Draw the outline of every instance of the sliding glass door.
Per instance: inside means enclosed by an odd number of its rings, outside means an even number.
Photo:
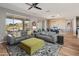
[[[23,31],[23,21],[19,19],[14,19],[6,18],[6,30],[7,34],[12,34],[14,36],[20,36],[21,34],[22,29]]]
[[[6,18],[6,32],[7,32],[7,34],[11,34],[15,36],[18,36],[18,37],[21,36],[21,33],[22,31],[28,31],[30,29],[31,26],[30,26],[30,21],[29,20],[23,20],[23,19],[22,20],[21,19],[12,19],[12,18]],[[18,36],[18,35],[20,35]]]
[[[6,30],[9,31],[16,31],[23,30],[23,25],[22,20],[15,19],[11,19],[7,18],[6,21]]]

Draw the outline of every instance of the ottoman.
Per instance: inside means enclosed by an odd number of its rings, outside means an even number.
[[[42,48],[45,44],[43,40],[36,38],[31,38],[21,41],[20,47],[23,49],[30,55],[34,54],[35,52]]]

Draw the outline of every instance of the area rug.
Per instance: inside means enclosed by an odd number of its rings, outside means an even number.
[[[32,55],[33,56],[58,56],[60,48],[61,48],[61,45],[57,44],[53,44],[51,43],[45,42],[45,46],[41,49]],[[10,56],[30,56],[24,51],[26,50],[21,49],[18,45],[15,45],[11,46],[7,46],[7,50],[8,50]]]

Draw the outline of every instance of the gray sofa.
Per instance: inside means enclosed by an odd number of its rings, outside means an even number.
[[[35,37],[40,38],[48,42],[55,43],[57,42],[57,34],[54,32],[48,32],[44,31],[46,32],[39,32],[35,33]]]
[[[21,41],[30,37],[30,35],[29,37],[25,31],[21,31],[21,36],[19,37],[15,37],[11,34],[7,34],[6,39],[8,44],[11,45],[17,44]]]

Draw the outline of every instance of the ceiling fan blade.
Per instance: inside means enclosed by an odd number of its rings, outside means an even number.
[[[42,10],[42,8],[36,6],[33,8],[36,8],[40,10]]]
[[[40,3],[33,3],[34,6],[38,5]]]
[[[30,6],[32,6],[32,5],[28,3],[24,3]]]
[[[29,11],[33,6],[30,6],[32,7],[28,8]]]
[[[36,6],[38,4],[40,3],[35,3],[29,4],[31,3],[24,3],[30,6]]]
[[[30,4],[28,3],[24,3],[32,7],[29,8],[27,9],[29,10],[33,7],[38,9],[41,10],[43,9],[39,7],[36,6],[40,3],[34,3]]]

